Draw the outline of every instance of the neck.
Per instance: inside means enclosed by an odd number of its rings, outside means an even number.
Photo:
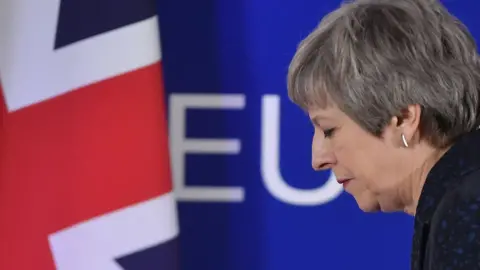
[[[418,149],[422,151],[415,151],[418,152],[429,153],[423,156],[414,154],[415,156],[419,156],[419,159],[411,160],[417,165],[413,165],[413,173],[409,177],[407,181],[405,181],[405,185],[401,192],[402,203],[404,206],[404,212],[410,215],[415,216],[416,210],[420,196],[428,175],[430,171],[436,163],[443,155],[448,149],[436,150],[432,150],[430,147],[429,151],[424,151],[427,149]]]

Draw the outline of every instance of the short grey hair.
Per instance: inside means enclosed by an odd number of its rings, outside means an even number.
[[[421,136],[429,141],[434,147],[444,147],[462,134],[474,130],[479,126],[480,62],[475,42],[467,28],[440,3],[435,0],[360,0],[342,4],[338,9],[324,17],[318,26],[300,44],[290,65],[288,75],[288,95],[293,102],[304,109],[323,108],[332,104],[336,105],[363,128],[376,136],[381,136],[383,130],[393,116],[401,116],[403,111],[410,105],[419,104],[422,109],[420,128]]]

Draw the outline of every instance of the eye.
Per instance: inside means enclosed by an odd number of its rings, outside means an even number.
[[[324,130],[324,134],[325,138],[328,138],[332,136],[335,130],[335,128],[331,128],[331,129]]]

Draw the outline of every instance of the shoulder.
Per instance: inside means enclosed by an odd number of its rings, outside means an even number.
[[[477,170],[455,180],[461,182],[452,190],[448,191],[442,199],[432,219],[431,228],[431,235],[432,239],[429,239],[432,254],[430,254],[435,263],[444,266],[454,267],[454,269],[474,269],[470,267],[480,267],[478,260],[480,257],[480,170]],[[458,267],[468,267],[466,268],[456,268]]]
[[[480,211],[480,169],[476,169],[468,173],[462,174],[463,175],[450,181],[456,184],[448,183],[449,185],[446,192],[440,201],[434,215],[433,222],[438,221],[443,218],[459,216],[457,217],[462,217],[467,214],[478,214]]]
[[[459,228],[463,228],[462,225],[472,225],[468,229],[476,228],[475,223],[480,229],[480,170],[476,170],[456,180],[460,183],[445,194],[439,204],[432,220],[432,225],[436,224],[445,229],[449,223],[452,229]],[[453,233],[450,229],[445,231]]]
[[[464,229],[470,231],[473,229],[480,228],[480,170],[477,170],[457,180],[461,183],[453,189],[448,191],[443,197],[438,206],[432,219],[432,225],[439,225],[443,232],[455,233],[455,229]]]

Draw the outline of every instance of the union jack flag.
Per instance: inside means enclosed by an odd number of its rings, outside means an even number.
[[[172,193],[159,38],[159,29],[154,0],[1,0],[0,5],[0,94],[0,269],[31,270],[116,270],[177,269],[176,255],[178,230],[176,207]]]

